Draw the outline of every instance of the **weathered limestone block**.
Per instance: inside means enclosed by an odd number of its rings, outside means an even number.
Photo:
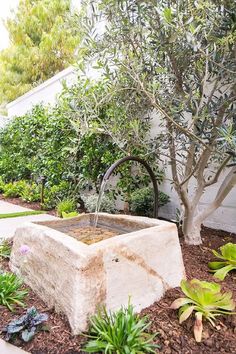
[[[50,306],[54,306],[56,310],[64,313],[68,319],[74,334],[87,330],[89,316],[95,313],[98,306],[104,304],[107,309],[116,310],[122,305],[127,306],[129,297],[137,312],[161,298],[167,289],[179,286],[181,279],[185,278],[185,273],[176,226],[172,223],[150,218],[121,215],[112,215],[101,213],[99,217],[99,223],[104,227],[108,226],[114,229],[122,230],[123,234],[89,245],[81,242],[67,235],[68,230],[75,227],[91,225],[94,215],[90,214],[82,215],[76,218],[42,223],[28,223],[16,230],[10,263],[12,271],[22,276],[27,284]],[[21,245],[28,245],[29,253],[23,256],[20,251]]]

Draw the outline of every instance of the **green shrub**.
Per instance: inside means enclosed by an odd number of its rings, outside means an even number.
[[[179,322],[181,323],[188,319],[194,311],[195,312],[195,316],[194,335],[197,342],[201,342],[203,328],[202,321],[203,316],[207,320],[215,327],[215,323],[216,317],[222,314],[226,315],[233,314],[232,312],[235,308],[235,304],[231,292],[221,292],[221,286],[218,284],[194,279],[190,281],[182,280],[181,284],[181,288],[183,292],[186,297],[182,297],[174,301],[171,306],[172,309],[179,309]]]
[[[129,199],[130,208],[131,212],[132,212],[138,215],[147,216],[151,216],[153,215],[154,205],[154,192],[152,188],[148,187],[143,187],[145,188],[138,189],[131,193],[131,195]],[[169,196],[162,192],[159,192],[158,205],[159,208],[169,202]]]
[[[214,277],[220,280],[224,280],[224,279],[228,273],[232,270],[236,270],[236,244],[230,243],[228,243],[220,247],[220,253],[214,250],[212,250],[213,254],[219,259],[222,261],[220,261],[210,262],[208,265],[212,272],[214,272]]]
[[[31,183],[33,184],[26,184],[22,191],[20,196],[23,201],[28,202],[36,202],[40,201],[40,186],[35,183]]]
[[[0,247],[0,259],[2,258],[6,258],[6,259],[10,258],[11,250],[11,245],[9,241],[5,240],[1,242]]]
[[[115,203],[113,199],[107,195],[103,195],[100,208],[100,212],[114,213],[116,209],[115,208]],[[82,196],[82,198],[84,202],[85,207],[88,212],[95,212],[97,204],[98,199],[98,195],[96,194],[91,194],[93,195],[86,196]]]
[[[3,191],[4,193],[5,183],[1,177],[0,178],[0,193],[3,193]]]
[[[9,341],[17,335],[25,342],[29,342],[34,336],[36,333],[42,329],[42,323],[43,323],[48,320],[48,315],[43,313],[38,313],[38,312],[35,307],[32,307],[27,310],[26,314],[10,322],[3,330],[6,334],[5,338],[8,342]]]
[[[76,204],[74,200],[70,199],[65,199],[57,204],[56,208],[58,216],[61,217],[63,216],[63,213],[71,213],[76,211]]]
[[[21,289],[23,284],[23,281],[14,274],[9,272],[5,272],[0,274],[0,305],[6,306],[10,311],[13,311],[14,307],[14,305],[25,306],[23,302],[22,302],[27,294],[28,294],[28,290],[24,289]]]
[[[99,311],[97,315],[93,316],[90,321],[91,321],[90,335],[88,336],[91,338],[84,349],[85,352],[92,353],[96,353],[98,352],[110,354],[117,353],[115,354],[144,353],[155,353],[155,348],[159,347],[153,344],[153,340],[157,334],[151,335],[146,332],[150,325],[145,317],[141,318],[134,313],[133,305],[132,307],[129,303],[128,308],[122,308],[116,312],[112,312],[108,313],[105,308]]]
[[[21,181],[17,181],[10,183],[5,184],[4,189],[4,197],[11,198],[20,197],[22,193],[26,187],[27,185],[26,181],[22,180]]]
[[[65,200],[65,198],[69,198],[71,194],[71,185],[69,182],[63,181],[58,184],[59,185],[47,186],[45,189],[44,205],[45,209],[52,209],[56,207],[59,202]]]

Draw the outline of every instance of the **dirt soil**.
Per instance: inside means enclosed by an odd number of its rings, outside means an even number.
[[[78,227],[80,228],[75,228],[67,233],[67,234],[80,241],[88,245],[110,238],[119,234],[116,232],[105,229],[98,227]]]
[[[168,354],[201,354],[236,353],[236,316],[220,317],[217,323],[217,328],[213,329],[209,323],[204,322],[203,342],[197,345],[193,337],[193,318],[191,318],[181,325],[179,325],[176,311],[170,309],[169,307],[173,300],[182,295],[179,287],[168,291],[164,297],[158,302],[142,311],[141,315],[148,315],[150,321],[152,321],[151,331],[155,332],[159,332],[156,341],[161,347],[157,352]],[[49,317],[48,326],[50,331],[39,332],[31,342],[26,344],[19,341],[14,344],[33,354],[73,354],[84,353],[82,349],[85,342],[86,338],[82,336],[71,336],[69,324],[62,314],[57,314],[46,306],[31,290],[26,301],[28,307],[35,306],[39,311],[48,313]],[[236,242],[236,234],[230,234],[222,231],[218,231],[205,228],[202,230],[203,242],[202,246],[190,246],[184,245],[181,238],[181,245],[188,279],[197,278],[203,280],[214,281],[214,279],[208,271],[207,264],[213,257],[211,251],[228,242]],[[11,313],[4,307],[0,307],[0,328],[4,327],[10,320],[23,314],[25,310],[21,308],[17,308],[15,313]],[[223,286],[225,290],[231,290],[236,301],[236,273],[231,273],[231,275],[226,277]],[[2,333],[0,337],[5,338]],[[2,266],[7,266],[5,262]]]

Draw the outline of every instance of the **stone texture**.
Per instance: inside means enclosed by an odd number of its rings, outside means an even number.
[[[181,279],[185,278],[185,273],[177,231],[175,224],[160,220],[141,217],[114,215],[102,213],[99,216],[99,222],[103,227],[108,226],[122,230],[126,233],[89,245],[78,241],[64,233],[68,228],[89,225],[93,222],[94,214],[82,215],[76,218],[64,220],[39,223],[28,223],[16,230],[11,258],[11,269],[22,276],[27,284],[50,306],[55,306],[56,311],[61,311],[67,316],[74,334],[87,330],[89,316],[95,313],[98,306],[104,304],[107,309],[116,310],[122,305],[126,306],[130,297],[132,303],[138,312],[161,298],[167,289],[179,286]],[[20,246],[25,244],[31,248],[28,256],[22,256],[19,251]]]

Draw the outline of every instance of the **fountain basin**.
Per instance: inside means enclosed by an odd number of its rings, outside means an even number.
[[[72,219],[34,223],[27,223],[17,229],[15,233],[10,263],[12,271],[23,277],[25,282],[50,306],[65,314],[69,321],[73,334],[77,334],[88,329],[88,318],[94,314],[100,305],[105,305],[108,310],[115,310],[128,304],[129,297],[136,310],[139,311],[160,299],[167,289],[179,286],[181,279],[185,278],[185,273],[176,225],[172,223],[151,218],[100,213],[98,226],[113,232],[108,238],[88,244],[79,239],[79,229],[91,227],[94,219],[94,214],[84,214]],[[20,248],[23,244],[29,246],[29,251],[26,255],[22,255]],[[76,239],[72,236],[77,229]]]

